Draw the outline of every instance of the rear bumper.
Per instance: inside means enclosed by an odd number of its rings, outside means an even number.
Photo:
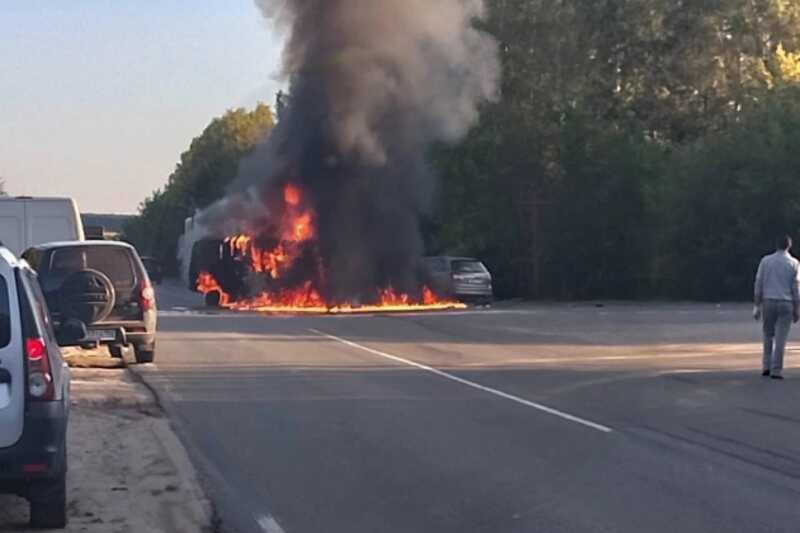
[[[87,328],[90,330],[121,330],[122,334],[120,338],[119,334],[116,340],[102,341],[101,344],[110,344],[114,345],[123,344],[133,344],[139,346],[151,346],[155,344],[156,332],[156,326],[154,318],[153,320],[133,321],[123,321],[103,322],[92,324]]]
[[[68,407],[65,401],[33,403],[27,404],[23,433],[19,441],[13,446],[0,449],[0,493],[21,493],[30,482],[58,477],[66,470],[65,460],[66,432],[68,421]]]
[[[493,298],[493,289],[491,285],[454,284],[452,291],[455,297],[464,298]]]
[[[127,336],[128,344],[130,344],[143,347],[148,350],[152,349],[155,345],[155,333],[128,333]]]

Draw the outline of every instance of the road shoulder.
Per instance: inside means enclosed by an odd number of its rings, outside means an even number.
[[[68,440],[69,453],[68,498],[69,532],[105,533],[109,531],[190,533],[211,531],[211,507],[198,482],[196,474],[183,447],[149,391],[125,370],[93,370],[73,369],[73,397]],[[0,532],[27,530],[28,510],[27,501],[3,494],[0,498]]]

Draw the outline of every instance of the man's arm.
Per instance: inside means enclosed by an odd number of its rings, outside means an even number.
[[[756,275],[754,286],[754,302],[756,306],[761,305],[763,300],[763,289],[764,263],[764,259],[762,259],[759,264]]]

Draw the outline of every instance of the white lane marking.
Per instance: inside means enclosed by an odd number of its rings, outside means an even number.
[[[666,352],[657,354],[645,355],[617,356],[560,357],[556,356],[548,358],[521,358],[500,360],[490,363],[491,366],[518,364],[547,364],[582,363],[648,360],[660,362],[678,359],[694,359],[713,358],[718,361],[720,356],[739,357],[745,357],[752,358],[755,352],[751,350],[747,351],[735,352],[711,352],[682,354],[680,353],[670,354]],[[488,365],[483,363],[465,363],[465,367],[478,368]]]
[[[208,318],[213,318],[217,319],[221,316],[230,317],[252,317],[255,315],[249,314],[227,314],[223,312],[215,311],[202,311],[189,309],[181,310],[169,309],[171,310],[158,310],[158,317],[185,317]]]
[[[285,533],[283,529],[273,517],[269,515],[257,515],[255,518],[257,523],[262,529],[266,533]]]
[[[199,314],[187,309],[183,310],[174,309],[167,310],[158,310],[158,317],[176,317],[189,316]]]
[[[557,417],[606,433],[614,432],[611,428],[529,400],[471,381],[423,364],[371,348],[324,332],[310,327],[309,331],[326,338],[363,351],[435,374],[439,376],[494,395],[538,410]]]

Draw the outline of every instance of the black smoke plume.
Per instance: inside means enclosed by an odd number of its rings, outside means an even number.
[[[259,235],[268,232],[266,221],[285,182],[300,183],[316,213],[318,268],[313,276],[324,297],[335,302],[370,299],[376,288],[389,286],[412,295],[417,289],[416,264],[423,251],[419,228],[420,215],[430,208],[435,184],[426,160],[427,150],[435,142],[457,142],[477,120],[479,103],[495,98],[500,74],[496,42],[488,35],[476,29],[474,23],[486,15],[483,0],[255,0],[263,15],[287,35],[283,56],[283,72],[290,85],[288,102],[272,135],[243,164],[228,197],[205,212],[201,221],[214,232],[231,232],[234,228]]]

